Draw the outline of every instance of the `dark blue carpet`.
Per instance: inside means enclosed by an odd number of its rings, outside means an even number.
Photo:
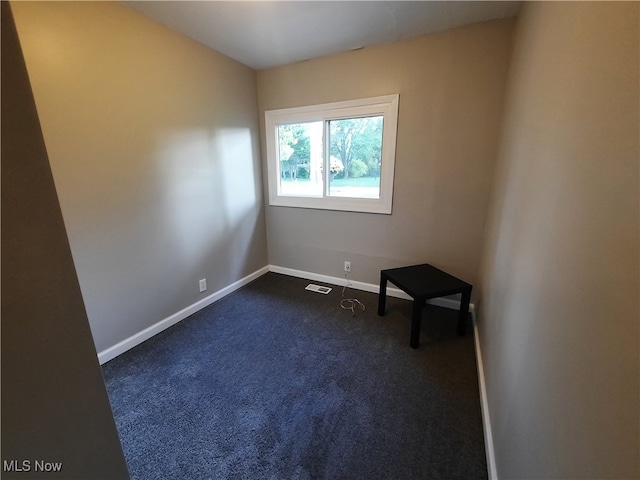
[[[269,273],[103,366],[106,384],[132,479],[411,479],[416,478],[487,479],[478,387],[472,335],[456,337],[457,311],[430,306],[425,307],[420,350],[408,348],[411,302],[389,298],[386,317],[376,316],[377,295],[348,289],[366,305],[366,312],[357,311],[357,317],[340,308],[341,287],[326,295],[305,291],[306,280]]]

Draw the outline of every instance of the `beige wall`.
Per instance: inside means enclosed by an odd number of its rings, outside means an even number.
[[[1,391],[2,419],[2,478],[124,479],[129,478],[126,465],[95,350],[69,246],[25,65],[8,2],[1,2],[1,55],[2,70],[1,87],[2,230],[2,279]],[[36,471],[35,460],[61,464],[60,473]]]
[[[269,262],[274,265],[334,276],[343,276],[343,260],[352,261],[352,279],[378,284],[379,269],[421,262],[429,262],[476,283],[483,230],[496,150],[514,21],[509,19],[478,24],[416,39],[342,54],[258,72],[259,111],[263,123],[265,110],[400,93],[400,98],[393,206],[393,215],[383,215],[273,207],[267,207]],[[263,154],[263,167],[266,172],[266,160]]]
[[[638,3],[539,2],[526,5],[519,24],[500,152],[498,175],[484,255],[482,283],[484,290],[479,327],[499,478],[639,478],[639,425],[639,247],[639,65]]]
[[[506,116],[501,118],[515,20],[492,21],[399,43],[375,47],[259,72],[253,71],[155,23],[117,3],[16,2],[13,7],[85,303],[97,349],[105,349],[204,297],[197,290],[198,279],[208,277],[210,294],[269,263],[331,276],[342,276],[342,260],[352,261],[352,279],[377,284],[380,268],[428,261],[473,282],[480,305],[479,327],[499,478],[638,478],[639,373],[638,368],[638,142],[638,4],[534,3],[524,8],[509,78]],[[400,106],[393,215],[380,215],[264,207],[258,129],[265,110],[388,94],[400,93]]]
[[[267,264],[258,134],[256,72],[156,23],[117,2],[18,2],[12,3],[83,295],[97,348],[103,350],[186,307]],[[208,291],[200,295],[197,280],[207,277]]]

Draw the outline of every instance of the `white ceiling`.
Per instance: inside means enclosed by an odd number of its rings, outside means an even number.
[[[189,1],[127,1],[123,2],[151,18],[257,70],[383,43],[388,43],[481,21],[517,15],[520,2],[509,1]]]

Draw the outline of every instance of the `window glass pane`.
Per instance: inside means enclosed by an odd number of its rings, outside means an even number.
[[[306,196],[322,197],[323,191],[322,165],[323,161],[323,121],[290,124],[282,124],[277,127],[278,136],[279,166],[279,195]]]
[[[339,197],[364,198],[380,198],[380,179],[383,125],[383,115],[366,117],[341,119],[329,121],[330,169],[328,195]]]
[[[265,111],[265,132],[272,132],[265,137],[267,163],[269,206],[276,206],[387,214],[391,214],[392,205],[399,94]]]

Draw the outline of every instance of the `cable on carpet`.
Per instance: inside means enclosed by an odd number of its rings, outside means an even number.
[[[356,307],[360,307],[364,313],[365,309],[365,305],[356,298],[345,298],[345,292],[348,287],[352,287],[352,284],[345,273],[345,278],[347,279],[347,283],[343,286],[342,293],[343,298],[340,303],[341,308],[347,310],[351,310],[352,316],[356,316]]]

